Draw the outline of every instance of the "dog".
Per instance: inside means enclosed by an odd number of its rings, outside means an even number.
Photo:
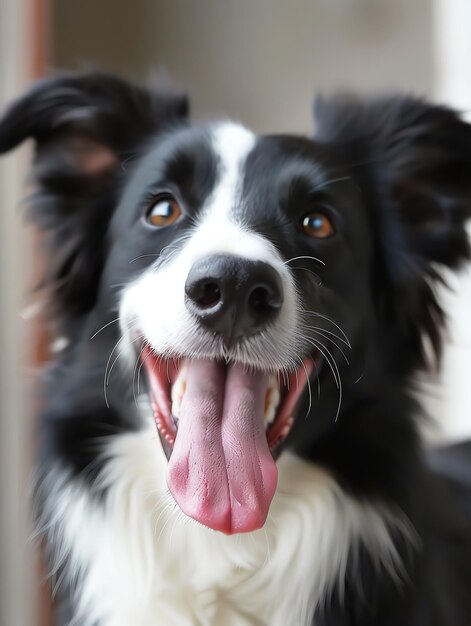
[[[464,222],[471,216],[471,127],[450,109],[401,95],[363,99],[348,95],[316,100],[314,136],[258,135],[227,119],[200,126],[190,124],[187,95],[166,87],[143,88],[104,73],[60,74],[39,82],[5,111],[0,121],[0,153],[32,137],[36,145],[29,216],[41,230],[48,250],[44,283],[50,302],[50,334],[59,348],[45,374],[44,409],[38,421],[38,452],[35,491],[38,531],[44,542],[57,603],[57,623],[85,626],[261,626],[450,626],[466,626],[471,617],[471,445],[466,443],[430,453],[419,435],[423,413],[415,389],[415,375],[439,362],[445,317],[437,293],[445,269],[458,270],[471,255]]]

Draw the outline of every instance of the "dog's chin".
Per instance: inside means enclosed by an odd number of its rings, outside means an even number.
[[[277,483],[276,460],[280,454],[294,422],[297,408],[310,379],[317,367],[318,354],[314,354],[304,360],[296,371],[274,373],[248,367],[242,363],[208,358],[195,359],[183,356],[167,359],[159,354],[145,341],[140,352],[146,375],[153,413],[162,446],[168,460],[167,484],[176,502],[184,513],[208,527],[229,534],[248,532],[261,528],[265,522]]]

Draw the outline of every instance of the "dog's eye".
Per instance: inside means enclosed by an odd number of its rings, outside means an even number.
[[[313,238],[324,239],[330,237],[336,233],[333,225],[329,218],[324,213],[314,212],[307,215],[302,220],[301,225],[303,232]]]
[[[159,199],[151,208],[148,213],[147,218],[148,222],[152,225],[159,228],[168,226],[174,223],[181,216],[181,210],[177,201],[170,197]]]

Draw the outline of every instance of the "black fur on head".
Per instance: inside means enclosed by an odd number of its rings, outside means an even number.
[[[98,73],[64,74],[40,81],[6,110],[0,120],[0,153],[10,150],[27,138],[33,138],[36,143],[35,163],[33,172],[35,191],[30,203],[30,218],[45,232],[48,249],[46,275],[43,285],[51,290],[51,301],[59,318],[73,318],[88,312],[94,305],[105,251],[104,236],[120,187],[120,183],[133,158],[138,155],[143,144],[165,129],[186,119],[188,115],[188,100],[184,94],[157,87],[147,90],[106,74]]]
[[[316,140],[331,144],[360,183],[367,199],[376,234],[376,264],[373,278],[379,313],[388,331],[385,348],[397,353],[394,348],[404,343],[413,367],[430,365],[424,339],[428,339],[438,360],[441,350],[441,331],[444,315],[436,296],[436,283],[444,281],[438,266],[456,269],[471,255],[464,221],[471,217],[471,126],[461,120],[457,113],[445,107],[432,105],[411,97],[397,96],[360,100],[347,95],[326,100],[318,99],[315,104]]]

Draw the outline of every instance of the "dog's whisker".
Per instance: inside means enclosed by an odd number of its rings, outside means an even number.
[[[110,380],[111,372],[117,359],[113,363],[110,370],[109,369],[111,360],[114,353],[120,343],[124,341],[124,335],[118,339],[110,353],[107,363],[105,367],[103,382],[103,387],[104,397],[107,408],[110,408],[107,395],[107,389]],[[127,325],[128,330],[132,330],[135,326],[135,323]],[[131,343],[134,343],[138,338],[131,340]],[[119,358],[121,352],[119,352],[117,358]]]
[[[300,255],[302,256],[297,256],[289,259],[283,262],[284,266],[292,262],[293,261],[304,259],[308,260],[312,260],[319,263],[324,266],[325,266],[325,262],[318,258],[312,256],[306,255]]]
[[[138,407],[138,404],[136,392],[136,374],[142,360],[142,354],[146,346],[142,346],[136,358],[136,359],[133,371],[132,380],[132,390],[134,402],[136,407]]]
[[[340,326],[340,325],[333,320],[327,316],[323,314],[316,311],[305,311],[304,314],[306,315],[310,315],[322,318],[334,325],[342,334],[346,342],[346,345],[350,348],[352,347],[349,339],[346,334]]]
[[[109,385],[111,374],[116,363],[122,355],[124,351],[120,350],[114,360],[109,369],[107,378],[106,383],[107,388]]]
[[[310,269],[299,266],[291,266],[291,270],[296,270],[305,271],[309,273],[317,279],[317,286],[321,286],[322,285],[322,281],[319,275],[314,272]]]
[[[360,375],[355,381],[353,384],[355,385],[359,383],[363,378],[365,374],[365,371],[367,370],[363,370],[363,371]]]
[[[339,370],[337,365],[333,356],[330,352],[323,344],[316,340],[312,339],[307,339],[307,341],[311,343],[319,350],[326,360],[330,367],[337,387],[339,391],[339,399],[335,419],[336,422],[340,412],[342,400],[342,384]]]
[[[348,341],[338,335],[337,334],[322,327],[315,326],[308,324],[301,324],[300,327],[306,330],[310,330],[321,331],[321,332],[331,336],[338,340],[350,349],[351,349],[351,346]]]
[[[318,400],[319,398],[320,400],[321,392],[320,373],[315,359],[313,359],[314,366],[316,370],[317,393]]]
[[[98,330],[89,338],[90,342],[92,340],[100,333],[105,329],[111,325],[119,321],[121,319],[118,317],[105,324]]]
[[[320,330],[315,330],[312,327],[311,330],[313,331],[314,335],[320,336],[322,337],[333,344],[341,354],[348,366],[349,364],[350,366],[350,362],[348,358],[342,348],[337,344],[335,340],[330,337]]]
[[[148,352],[144,359],[140,359],[141,362],[138,370],[137,377],[137,393],[139,396],[140,392],[140,377],[141,371],[146,361],[149,357],[151,353],[152,352]],[[141,353],[142,355],[142,350]]]
[[[106,381],[106,386],[109,386],[112,372],[115,365],[121,356],[123,356],[124,351],[124,347],[122,350],[119,350],[117,355],[110,367],[108,373],[108,375]],[[139,337],[134,338],[130,343],[134,343],[141,339],[140,335]]]
[[[281,372],[283,379],[284,385],[287,386],[287,387],[289,391],[289,378],[288,371],[286,367],[283,367]]]
[[[337,388],[338,388],[340,384],[340,378],[338,370],[337,365],[333,356],[329,349],[320,341],[312,337],[308,338],[306,336],[305,340],[313,345],[314,347],[319,348],[319,346],[326,351],[328,356],[332,361],[335,365],[335,373],[333,370],[334,378]],[[325,352],[323,355],[326,358]],[[330,360],[327,361],[330,363]]]
[[[107,408],[110,408],[109,401],[108,403],[107,390],[108,383],[107,376],[108,368],[110,364],[111,359],[118,345],[123,341],[124,337],[120,337],[112,349],[107,362],[104,373],[103,387],[104,397]]]
[[[159,257],[164,261],[168,261],[180,248],[182,243],[187,240],[191,237],[191,233],[185,233],[176,239],[175,239],[173,243],[163,247],[160,252]],[[169,250],[171,251],[170,254],[166,255]]]
[[[312,394],[310,382],[310,378],[305,366],[304,362],[301,359],[301,364],[303,368],[305,373],[308,390],[309,396],[309,401],[308,408],[306,413],[306,417],[310,414],[312,406]]]

